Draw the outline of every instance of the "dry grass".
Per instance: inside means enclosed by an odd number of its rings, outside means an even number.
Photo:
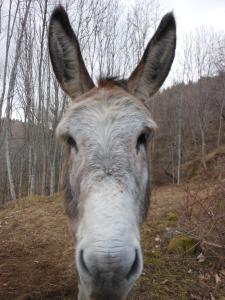
[[[190,179],[194,177],[200,177],[200,181],[202,181],[202,176],[207,176],[207,178],[213,179],[220,179],[225,177],[225,170],[224,166],[225,162],[225,146],[223,145],[210,152],[206,155],[205,160],[207,167],[207,171],[204,169],[201,160],[201,158],[197,158],[193,160],[187,162],[182,165],[182,172],[185,179]]]
[[[0,229],[1,242],[0,251],[0,299],[37,299],[50,298],[55,296],[62,297],[67,294],[76,293],[75,277],[73,269],[73,242],[69,233],[61,202],[61,198],[58,194],[53,197],[39,197],[35,196],[27,199],[21,199],[15,206],[9,205],[0,211],[1,226]]]
[[[76,277],[73,265],[73,242],[67,226],[66,218],[63,213],[61,195],[56,195],[52,197],[34,197],[20,200],[16,205],[9,205],[0,211],[0,234],[1,238],[0,251],[0,300],[6,300],[50,299],[65,300],[76,299],[77,289]],[[192,299],[213,300],[225,296],[225,267],[216,270],[212,269],[213,260],[209,259],[200,265],[196,259],[197,253],[191,256],[186,256],[168,254],[167,248],[168,242],[164,235],[167,227],[172,227],[176,226],[176,220],[171,213],[178,208],[184,197],[184,190],[173,186],[169,186],[156,189],[153,193],[152,209],[146,223],[143,228],[142,239],[144,258],[144,271],[142,277],[136,284],[128,300],[155,299],[163,300],[174,299],[185,300]],[[217,284],[215,278],[216,274],[221,279]]]

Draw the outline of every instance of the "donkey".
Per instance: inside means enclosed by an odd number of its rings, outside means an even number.
[[[150,201],[150,165],[148,151],[150,142],[156,127],[145,101],[159,89],[169,72],[175,55],[176,39],[176,24],[173,14],[169,13],[164,16],[155,34],[148,44],[140,62],[127,80],[118,80],[111,78],[101,79],[96,87],[86,69],[78,41],[70,24],[68,16],[63,7],[58,5],[53,12],[50,19],[48,43],[52,66],[56,77],[61,87],[70,97],[73,101],[68,111],[57,126],[56,134],[65,146],[65,160],[62,172],[62,185],[65,201],[65,209],[73,235],[76,241],[75,262],[79,277],[79,300],[121,300],[126,298],[134,283],[142,273],[143,263],[140,241],[140,227],[146,217]]]

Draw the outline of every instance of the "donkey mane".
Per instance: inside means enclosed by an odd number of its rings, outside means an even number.
[[[111,88],[115,86],[117,86],[125,89],[126,91],[127,89],[127,80],[122,78],[123,79],[118,79],[120,78],[115,76],[111,77],[103,76],[98,78],[98,87]]]

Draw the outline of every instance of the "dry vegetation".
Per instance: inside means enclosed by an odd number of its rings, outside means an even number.
[[[179,229],[186,233],[199,243],[199,245],[204,252],[208,252],[221,258],[221,261],[225,262],[225,183],[219,182],[213,186],[210,186],[203,182],[198,188],[197,190],[186,190],[185,200],[182,204],[179,212]]]
[[[73,265],[73,242],[68,230],[65,216],[63,214],[61,195],[54,195],[54,197],[45,197],[35,196],[20,200],[15,206],[9,205],[5,208],[1,210],[1,225],[0,229],[1,239],[0,259],[1,263],[0,270],[0,280],[1,284],[0,291],[0,299],[43,299],[43,297],[64,295],[68,293],[75,292]]]
[[[51,197],[45,197],[35,196],[22,199],[15,205],[9,204],[0,211],[0,233],[1,237],[0,254],[0,300],[18,299],[22,300],[29,299],[53,299],[66,300],[73,299],[77,292],[76,276],[73,264],[73,241],[68,229],[65,215],[63,214],[62,199],[61,195],[57,194]],[[204,262],[200,262],[197,258],[203,249],[194,246],[193,251],[173,252],[168,251],[168,245],[170,241],[170,235],[177,226],[177,211],[186,198],[185,186],[180,187],[174,186],[167,186],[156,188],[153,192],[152,207],[147,221],[142,230],[142,240],[144,256],[144,271],[141,278],[136,284],[129,300],[154,299],[195,299],[203,300],[224,299],[225,295],[225,269],[224,264],[216,264],[213,255],[206,256]],[[189,182],[188,190],[192,192],[196,191],[196,184]],[[209,185],[213,187],[212,181]]]

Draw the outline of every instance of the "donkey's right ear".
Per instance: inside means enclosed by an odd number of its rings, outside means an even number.
[[[140,61],[128,80],[128,91],[144,101],[148,100],[150,96],[157,92],[163,83],[169,72],[174,59],[176,44],[176,24],[175,19],[172,13],[168,13],[162,19],[158,28],[156,32],[148,44]]]
[[[64,9],[61,5],[56,7],[51,16],[50,21],[48,37],[48,42],[49,50],[51,61],[55,75],[63,90],[72,98],[74,98],[86,92],[95,86],[86,68],[81,54],[80,47],[78,41],[70,24],[68,16]]]

